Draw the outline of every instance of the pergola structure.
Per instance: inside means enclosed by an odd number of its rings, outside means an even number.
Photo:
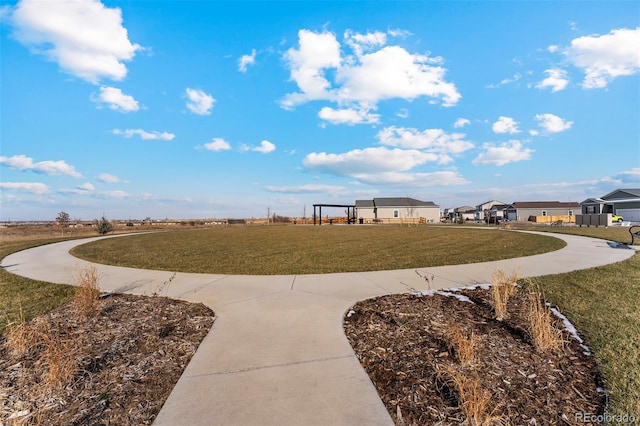
[[[356,207],[355,205],[337,204],[313,204],[314,212],[313,217],[314,221],[314,225],[316,225],[316,218],[319,218],[319,222],[318,225],[322,225],[322,207],[343,208],[347,208],[347,223],[350,224],[352,223],[352,217],[355,221],[355,215]],[[316,208],[319,208],[319,213],[320,214],[316,215]]]

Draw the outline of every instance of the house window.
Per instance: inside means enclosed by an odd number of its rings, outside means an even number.
[[[574,213],[573,210],[569,210],[568,213],[569,216],[573,216]]]
[[[587,206],[586,210],[586,214],[595,214],[595,206]]]
[[[547,211],[545,210],[542,211],[542,216],[547,216]]]
[[[399,218],[399,210],[393,210],[393,218]]]

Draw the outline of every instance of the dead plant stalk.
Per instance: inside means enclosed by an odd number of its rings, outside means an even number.
[[[508,317],[507,307],[509,298],[514,291],[518,278],[518,274],[515,270],[511,275],[507,275],[504,271],[497,269],[494,273],[492,279],[491,293],[496,317],[497,321],[502,321]]]

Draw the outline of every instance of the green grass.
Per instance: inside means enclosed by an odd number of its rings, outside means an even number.
[[[582,334],[600,365],[605,379],[606,387],[611,399],[609,413],[618,415],[633,414],[640,417],[640,252],[625,262],[570,273],[541,277],[532,280],[533,285],[539,287],[547,300],[558,306]]]
[[[615,226],[607,227],[584,227],[573,226],[553,227],[546,225],[521,225],[517,224],[514,229],[529,230],[547,232],[594,237],[595,238],[604,239],[615,242],[619,242],[629,244],[631,241],[631,236],[628,227]],[[640,244],[637,238],[634,245]]]
[[[21,277],[7,272],[0,267],[0,333],[4,332],[7,324],[23,320],[28,320],[44,313],[70,300],[75,293],[75,287],[65,285],[53,284]],[[48,243],[61,241],[61,239],[49,239],[45,240],[38,240],[0,243],[0,259],[11,253],[32,247]]]
[[[101,240],[73,248],[72,254],[86,260],[121,266],[187,272],[261,275],[327,273],[399,269],[479,262],[524,256],[560,249],[566,245],[563,241],[550,237],[499,230],[425,226],[246,226],[188,230],[139,235],[122,238]]]

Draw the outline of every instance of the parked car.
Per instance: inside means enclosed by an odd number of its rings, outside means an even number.
[[[619,223],[623,222],[624,218],[622,216],[616,215],[612,215],[612,220],[613,222],[617,222]]]

